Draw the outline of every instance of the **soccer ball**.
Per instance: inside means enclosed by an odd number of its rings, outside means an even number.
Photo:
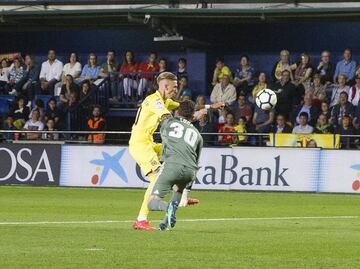
[[[277,102],[277,97],[275,92],[269,89],[263,89],[265,90],[261,90],[256,96],[256,104],[260,109],[265,110],[269,110],[275,107],[275,106]]]

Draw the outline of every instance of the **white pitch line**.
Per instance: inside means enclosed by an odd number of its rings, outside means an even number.
[[[85,249],[85,251],[103,251],[106,249],[98,248],[87,248],[89,249]]]
[[[197,219],[181,219],[177,221],[182,222],[205,222],[238,221],[254,221],[265,220],[263,221],[270,220],[297,220],[320,219],[354,219],[360,216],[301,216],[296,217],[263,217],[245,218],[247,217],[241,218],[219,218]],[[35,225],[68,224],[95,224],[128,223],[132,223],[133,220],[96,220],[94,221],[42,221],[20,222],[0,222],[0,225]],[[160,222],[158,219],[153,222]]]

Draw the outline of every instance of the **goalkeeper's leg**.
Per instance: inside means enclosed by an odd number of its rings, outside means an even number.
[[[181,199],[179,205],[181,207],[185,207],[189,205],[195,205],[199,203],[199,200],[194,198],[190,198],[188,197],[193,185],[194,181],[191,181],[186,187],[183,191]]]

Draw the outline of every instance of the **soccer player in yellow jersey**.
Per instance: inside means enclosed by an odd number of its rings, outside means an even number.
[[[179,104],[171,99],[175,94],[177,90],[177,77],[173,74],[169,72],[163,72],[157,77],[158,90],[154,93],[145,98],[138,110],[135,121],[132,128],[131,137],[129,143],[129,151],[131,155],[140,167],[142,171],[147,177],[150,183],[146,192],[144,198],[139,215],[133,226],[134,229],[149,230],[156,230],[148,223],[147,216],[149,211],[147,206],[149,197],[154,184],[159,169],[161,164],[159,160],[161,155],[162,149],[161,144],[156,144],[153,139],[153,134],[157,128],[160,122],[172,117],[170,111],[178,108]]]

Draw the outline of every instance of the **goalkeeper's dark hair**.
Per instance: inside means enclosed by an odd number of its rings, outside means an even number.
[[[186,119],[190,121],[192,120],[195,110],[195,104],[193,101],[189,100],[181,101],[178,109],[178,115],[185,118]]]

